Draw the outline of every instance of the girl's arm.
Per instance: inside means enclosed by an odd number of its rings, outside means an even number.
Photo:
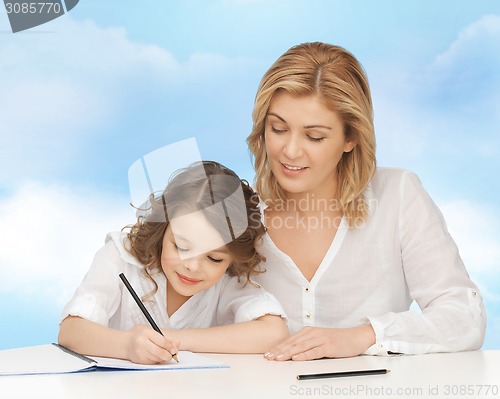
[[[129,330],[122,331],[113,329],[83,318],[73,316],[69,316],[61,322],[58,338],[60,344],[76,352],[91,356],[109,357],[129,360],[136,363],[149,364],[161,363],[171,360],[173,354],[177,353],[179,344],[168,335],[164,337],[146,325],[137,325]]]
[[[229,353],[265,353],[288,337],[288,329],[284,321],[280,316],[270,315],[264,315],[255,320],[237,323],[228,325],[206,328],[179,330],[174,331],[166,329],[164,333],[169,335],[181,342],[179,350],[186,350],[196,352]]]

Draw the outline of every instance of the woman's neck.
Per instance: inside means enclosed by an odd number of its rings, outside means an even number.
[[[340,209],[338,200],[334,190],[330,189],[331,190],[321,190],[296,193],[291,193],[287,192],[285,201],[281,205],[281,210],[307,215],[322,213],[322,214],[329,213],[337,213]]]

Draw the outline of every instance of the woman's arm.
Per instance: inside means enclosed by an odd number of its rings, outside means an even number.
[[[229,353],[265,353],[282,341],[288,336],[288,329],[284,321],[280,316],[270,315],[265,315],[255,320],[221,326],[206,328],[178,330],[174,331],[170,330],[165,330],[165,334],[168,334],[181,342],[179,350],[186,350],[196,352]]]
[[[403,175],[400,185],[400,201],[399,234],[403,269],[410,296],[419,306],[422,312],[410,311],[398,313],[393,312],[368,317],[377,336],[377,347],[387,351],[411,354],[473,350],[480,348],[483,342],[486,324],[486,317],[481,295],[476,285],[472,282],[462,261],[457,246],[449,234],[442,214],[423,187],[417,176],[409,171]]]
[[[375,343],[375,334],[371,325],[365,325],[349,328],[333,328],[305,327],[281,343],[265,354],[266,359],[271,360],[308,360],[317,359],[325,357],[332,358],[340,358],[357,356],[363,353],[371,346]]]
[[[88,355],[126,359],[136,363],[152,364],[165,362],[171,360],[173,354],[177,353],[179,343],[168,335],[164,337],[146,325],[137,325],[129,330],[122,331],[113,329],[79,317],[69,316],[61,322],[58,338],[58,343],[76,352]]]

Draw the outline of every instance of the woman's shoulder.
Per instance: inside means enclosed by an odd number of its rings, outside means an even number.
[[[431,207],[432,200],[423,185],[417,174],[410,170],[399,168],[378,168],[371,182],[365,191],[365,199],[371,204],[389,211],[398,209],[408,203],[408,201],[414,201],[418,198],[418,202],[425,203]]]
[[[419,181],[418,177],[413,171],[406,169],[402,168],[390,167],[378,167],[369,185],[374,189],[391,189],[389,188],[399,189],[406,180]]]
[[[393,180],[400,181],[407,175],[416,174],[412,171],[404,168],[392,167],[377,167],[376,171],[373,178],[374,179]]]
[[[386,167],[378,167],[365,192],[365,197],[370,203],[373,201],[379,204],[385,203],[389,206],[394,206],[395,202],[398,202],[409,193],[412,194],[422,193],[425,191],[417,175],[412,171],[404,168]]]

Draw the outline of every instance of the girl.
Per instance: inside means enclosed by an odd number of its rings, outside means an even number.
[[[149,364],[167,361],[180,350],[201,352],[261,353],[270,349],[288,335],[283,309],[276,299],[251,281],[262,258],[255,250],[255,244],[264,233],[259,214],[257,197],[246,181],[240,180],[234,172],[215,162],[206,162],[194,164],[176,174],[158,198],[151,197],[148,213],[139,216],[136,224],[131,226],[128,233],[112,233],[107,236],[105,246],[97,253],[89,271],[78,289],[63,311],[58,343],[77,352],[89,355],[127,359],[137,363]],[[137,305],[118,277],[122,271],[129,280],[157,324],[162,328],[163,336],[152,329]]]
[[[257,93],[253,115],[253,130],[247,141],[255,158],[256,188],[264,204],[263,217],[268,230],[259,251],[265,256],[266,273],[256,277],[256,281],[277,297],[285,307],[293,335],[268,353],[266,358],[276,360],[302,360],[326,357],[348,357],[365,353],[383,355],[394,353],[414,354],[471,350],[480,348],[484,338],[486,318],[481,295],[469,277],[440,212],[423,188],[417,176],[409,171],[376,167],[372,102],[368,82],[362,67],[354,56],[341,47],[316,42],[298,45],[285,52],[264,75]],[[410,311],[412,301],[417,303],[422,312]]]

